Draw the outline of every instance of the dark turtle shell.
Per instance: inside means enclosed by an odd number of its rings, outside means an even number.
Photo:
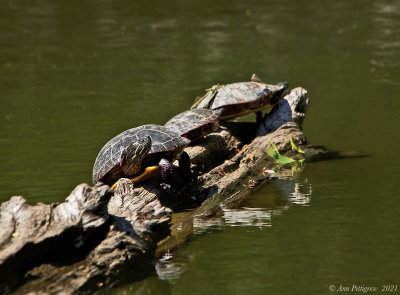
[[[276,85],[270,85],[260,82],[251,81],[253,82],[242,82],[225,85],[219,85],[212,87],[206,95],[196,101],[192,108],[207,108],[215,110],[220,109],[222,110],[221,119],[228,119],[245,115],[252,112],[257,112],[274,105],[282,98],[284,93],[288,86],[287,82],[279,83]]]
[[[218,129],[219,123],[219,118],[221,111],[217,110],[201,109],[195,109],[191,110],[188,110],[177,115],[170,119],[164,126],[169,129],[193,141],[203,137],[208,134],[213,132]]]
[[[142,170],[150,166],[157,165],[159,161],[163,158],[172,162],[178,158],[185,148],[191,141],[182,137],[178,134],[162,126],[151,124],[149,124],[124,131],[113,138],[105,144],[98,154],[94,164],[92,177],[93,183],[97,183],[99,181],[111,185],[122,177],[132,177],[135,175],[121,175],[122,170],[119,164],[121,160],[121,153],[127,146],[138,140],[147,136],[151,138],[152,145],[150,150],[143,160],[142,166]]]

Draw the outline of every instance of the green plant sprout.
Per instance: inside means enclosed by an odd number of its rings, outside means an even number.
[[[293,165],[291,170],[293,175],[296,170],[299,166],[304,160],[305,159],[296,160],[286,156],[281,155],[278,150],[277,148],[271,140],[269,140],[269,142],[272,146],[275,149],[271,150],[268,150],[267,153],[270,157],[274,159],[279,165],[273,169],[276,173],[277,172],[283,167],[289,164]],[[300,148],[295,145],[291,137],[290,139],[291,145],[294,151],[298,153],[305,153]],[[274,174],[270,175],[274,177]]]

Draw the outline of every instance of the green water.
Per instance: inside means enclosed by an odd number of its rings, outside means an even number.
[[[123,286],[112,293],[121,294],[330,294],[329,285],[338,286],[400,284],[399,189],[400,99],[400,4],[397,0],[331,1],[183,1],[79,1],[18,1],[4,0],[0,5],[0,201],[6,201],[13,195],[23,195],[32,203],[62,201],[77,184],[90,181],[93,162],[103,144],[123,130],[147,123],[162,124],[175,114],[188,108],[195,97],[214,84],[248,80],[253,72],[270,84],[287,79],[292,87],[301,86],[308,89],[311,103],[304,125],[304,131],[310,143],[324,145],[333,150],[363,152],[367,157],[310,163],[294,182],[305,190],[304,200],[294,200],[282,182],[269,184],[253,194],[243,207],[258,208],[259,214],[246,215],[251,222],[229,223],[228,217],[218,226],[196,235],[178,251],[174,263],[179,266],[173,276],[160,278],[155,274],[147,279]]]

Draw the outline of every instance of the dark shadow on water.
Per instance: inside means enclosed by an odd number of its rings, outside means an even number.
[[[309,146],[309,148],[311,148],[310,152],[310,156],[309,160],[306,161],[309,162],[316,162],[325,161],[336,160],[351,159],[364,158],[371,157],[371,155],[370,154],[366,154],[359,151],[331,151],[327,149],[323,146]]]

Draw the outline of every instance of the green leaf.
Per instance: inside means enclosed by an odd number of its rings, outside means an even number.
[[[271,140],[269,138],[269,142],[272,146],[278,155],[279,155],[279,152],[277,148]]]
[[[303,151],[298,147],[297,147],[293,141],[292,137],[290,137],[290,142],[293,149],[295,151],[298,153],[304,153],[304,151]]]
[[[285,156],[279,155],[279,161],[278,159],[279,163],[280,163],[284,165],[289,164],[295,162],[295,160],[291,158]]]
[[[273,169],[276,173],[284,166],[288,164],[292,165],[291,171],[293,176],[295,174],[294,173],[297,169],[303,162],[306,159],[295,160],[289,157],[284,156],[280,154],[277,148],[271,140],[269,140],[269,142],[275,150],[268,150],[267,153],[270,157],[274,159],[279,165]],[[296,146],[291,138],[290,140],[292,147],[295,151],[300,153],[304,153],[301,149]]]
[[[292,176],[293,176],[295,171],[296,171],[298,164],[297,166],[297,161],[293,166],[292,164],[291,175]]]
[[[279,155],[280,154],[276,153],[276,151],[272,150],[268,150],[267,153],[269,156],[277,161],[279,160]]]
[[[295,171],[298,169],[299,165],[301,165],[301,161],[296,161],[292,164],[292,168],[291,171],[293,177]]]
[[[284,165],[295,162],[295,160],[291,158],[284,156],[280,155],[279,152],[272,150],[268,150],[267,153],[269,156],[279,163],[279,164]]]

